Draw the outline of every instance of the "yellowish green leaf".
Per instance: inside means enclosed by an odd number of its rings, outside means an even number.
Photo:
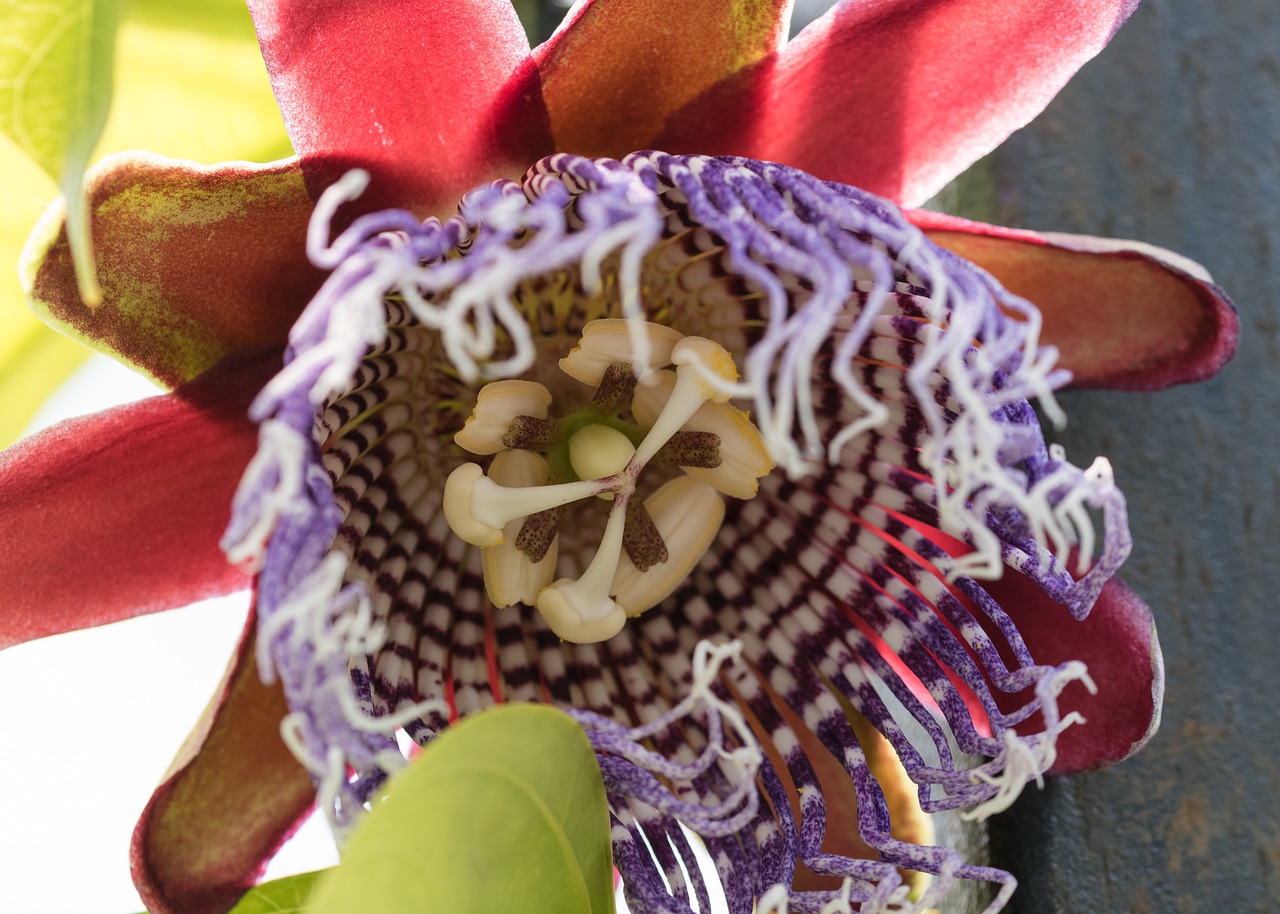
[[[5,177],[0,183],[0,446],[6,446],[16,439],[43,401],[89,354],[89,350],[45,326],[25,306],[15,266],[25,237],[45,206],[58,195],[56,184],[6,138],[0,135],[0,173]]]
[[[139,148],[206,163],[230,160],[269,161],[292,153],[272,92],[244,0],[134,0],[125,9],[118,36],[115,96],[98,154]],[[0,447],[11,443],[49,392],[87,356],[89,351],[42,326],[28,312],[15,270],[24,241],[43,210],[59,195],[58,185],[4,135],[0,137]]]
[[[502,705],[468,719],[438,739],[409,768],[393,779],[384,795],[354,833],[344,851],[342,864],[322,877],[307,904],[307,914],[346,914],[353,911],[376,911],[380,914],[501,914],[529,910],[605,914],[614,911],[608,817],[603,784],[593,751],[582,731],[566,714],[544,705]]]
[[[44,0],[38,3],[21,0],[4,0],[0,13],[0,130],[59,184],[68,201],[68,236],[75,256],[77,277],[83,297],[92,305],[99,297],[88,230],[87,201],[81,189],[83,175],[106,122],[111,97],[115,35],[119,17],[120,0]]]
[[[301,914],[310,893],[318,879],[328,870],[300,874],[266,882],[251,888],[228,914]]]
[[[317,871],[283,878],[258,885],[249,891],[229,914],[300,914],[313,887],[317,881],[326,871]]]
[[[4,0],[0,7],[0,101],[0,130],[6,134],[52,178],[59,179],[70,170],[81,174],[105,123],[110,100],[114,41],[119,0],[43,0],[37,3],[20,0]]]

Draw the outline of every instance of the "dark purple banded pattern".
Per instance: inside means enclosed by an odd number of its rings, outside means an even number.
[[[374,788],[403,760],[397,730],[424,744],[451,720],[502,701],[553,701],[574,713],[596,746],[613,813],[614,852],[634,912],[707,910],[707,893],[678,822],[703,836],[734,914],[788,895],[791,911],[817,911],[837,895],[791,891],[797,866],[847,879],[843,896],[861,911],[924,910],[957,878],[1001,882],[998,909],[1014,887],[1008,874],[966,865],[954,851],[895,838],[885,796],[848,719],[856,711],[892,744],[926,811],[961,808],[983,816],[1001,809],[1053,764],[1055,737],[1078,717],[1058,712],[1059,692],[1093,687],[1082,664],[1039,665],[1005,610],[984,591],[981,575],[1025,575],[1069,615],[1083,616],[1129,550],[1123,502],[1102,461],[1081,472],[1046,444],[1027,399],[1038,396],[1054,416],[1052,355],[1037,347],[1038,313],[982,272],[932,244],[890,203],[776,164],[640,152],[620,162],[556,155],[536,164],[521,183],[504,181],[472,191],[447,222],[391,211],[363,217],[330,244],[329,219],[361,182],[350,174],[319,203],[308,254],[334,273],[293,330],[285,367],[253,405],[263,444],[240,489],[226,550],[259,568],[260,667],[282,680],[292,709],[286,732],[320,788],[321,804],[338,828],[348,826]],[[742,367],[737,404],[750,410],[779,464],[753,500],[730,500],[727,521],[705,557],[669,598],[602,644],[561,643],[533,607],[489,605],[478,550],[452,535],[440,509],[445,476],[468,457],[452,441],[486,380],[519,376],[547,384],[556,400],[574,393],[553,371],[588,321],[602,316],[646,319],[726,345]],[[838,759],[858,800],[857,830],[879,860],[823,852],[827,801],[790,714]],[[590,531],[561,524],[559,572],[580,574],[596,547]],[[1078,546],[1091,557],[1094,514],[1105,523],[1098,559],[1077,578],[1055,558]],[[910,903],[898,868],[933,874],[932,888]],[[1026,694],[1016,710],[1001,710],[998,693]]]

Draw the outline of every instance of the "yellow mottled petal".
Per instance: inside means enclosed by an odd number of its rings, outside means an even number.
[[[560,361],[559,366],[565,373],[578,380],[593,386],[599,385],[610,364],[641,362],[648,371],[670,365],[672,349],[684,337],[679,332],[659,324],[621,319],[599,319],[586,324],[579,345]],[[638,351],[637,336],[644,342],[644,351]]]
[[[669,556],[667,561],[652,566],[646,572],[640,572],[625,553],[621,555],[611,591],[628,615],[637,616],[666,598],[687,576],[709,547],[723,523],[725,508],[723,499],[713,487],[688,476],[681,476],[667,482],[644,503],[666,545]]]
[[[577,4],[553,38],[534,52],[542,80],[542,93],[558,148],[590,155],[620,156],[649,145],[674,111],[707,90],[780,49],[787,36],[792,0],[679,0],[626,0]]]
[[[269,164],[229,163],[207,167],[144,153],[111,156],[89,171],[87,185],[93,210],[94,237],[103,301],[94,309],[85,307],[77,292],[59,202],[43,216],[22,256],[22,273],[32,307],[52,325],[171,387],[192,379],[229,354],[283,345],[290,327],[324,277],[301,255],[312,206],[296,159]]]

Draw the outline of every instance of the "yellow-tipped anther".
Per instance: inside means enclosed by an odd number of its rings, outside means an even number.
[[[679,332],[659,324],[623,319],[601,319],[589,322],[584,328],[582,337],[576,348],[559,361],[560,368],[571,377],[593,386],[600,384],[607,369],[614,363],[639,364],[643,374],[666,366],[671,363],[672,350],[683,338]]]
[[[733,396],[729,386],[736,382],[739,376],[736,364],[728,350],[719,344],[701,337],[685,337],[672,349],[671,362],[677,366],[677,374],[682,375],[688,370],[694,372],[705,388],[704,398],[719,403],[727,402]]]
[[[550,392],[542,384],[521,380],[503,380],[487,384],[480,390],[475,407],[462,429],[454,435],[454,440],[459,446],[472,453],[484,455],[495,454],[504,449],[503,438],[514,419],[520,416],[529,416],[539,419],[545,418],[552,400]]]

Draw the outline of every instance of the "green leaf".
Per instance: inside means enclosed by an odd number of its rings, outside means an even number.
[[[5,0],[0,5],[0,25],[6,40],[0,44],[0,128],[50,175],[59,180],[70,170],[81,172],[104,125],[111,97],[114,38],[119,15],[119,0],[43,0],[39,3]]]
[[[68,236],[76,261],[77,277],[84,299],[91,304],[100,298],[88,232],[88,210],[81,179],[105,125],[111,97],[115,34],[119,19],[120,0],[45,0],[39,3],[3,0],[0,10],[0,28],[6,40],[0,44],[0,129],[57,182],[68,201]]]
[[[331,871],[326,869],[282,878],[258,885],[250,889],[228,914],[301,914],[314,886],[322,876]]]
[[[131,149],[143,149],[205,163],[229,160],[270,161],[292,153],[270,86],[245,0],[133,0],[125,6],[117,38],[115,89],[107,124],[94,156]],[[0,128],[0,446],[8,446],[21,432],[42,401],[91,351],[43,325],[29,311],[15,270],[23,244],[44,208],[58,195],[57,185]],[[0,0],[0,24],[7,28],[11,14]],[[9,61],[0,50],[0,63]]]
[[[301,912],[316,882],[328,869],[282,878],[258,885],[251,889],[229,914],[297,914]]]
[[[608,815],[603,785],[594,753],[581,729],[566,714],[544,705],[509,704],[475,715],[440,737],[407,769],[392,780],[383,797],[354,832],[344,852],[342,865],[321,879],[306,907],[308,914],[348,914],[353,911],[374,911],[380,914],[432,914],[438,912],[480,914],[535,910],[609,914],[613,907]]]

